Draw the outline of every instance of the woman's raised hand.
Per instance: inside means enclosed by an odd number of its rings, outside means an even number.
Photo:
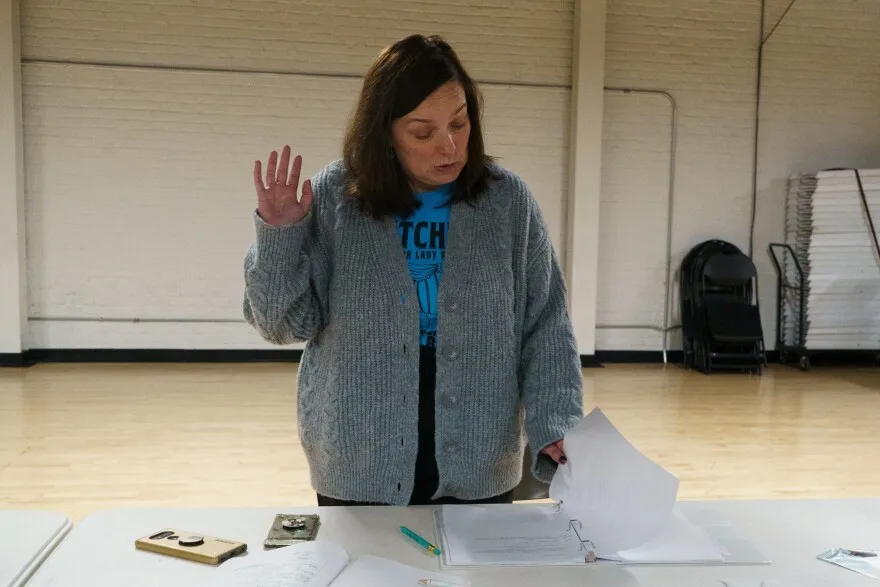
[[[279,163],[278,154],[275,150],[269,156],[265,177],[262,175],[261,161],[257,160],[254,166],[254,179],[258,200],[258,213],[262,220],[270,225],[280,226],[299,222],[308,214],[312,204],[312,192],[310,180],[306,179],[303,183],[301,196],[298,196],[298,191],[302,160],[300,155],[296,156],[291,167],[290,162],[291,148],[285,145],[282,150]]]

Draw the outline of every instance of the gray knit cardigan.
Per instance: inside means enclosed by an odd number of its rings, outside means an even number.
[[[413,488],[418,441],[418,405],[420,322],[417,294],[393,219],[377,220],[362,211],[357,201],[343,195],[345,167],[336,160],[312,178],[314,198],[311,213],[298,223],[274,228],[254,215],[256,237],[245,258],[244,317],[264,339],[278,345],[306,342],[297,378],[297,417],[299,436],[310,466],[313,489],[333,498],[406,505]],[[539,207],[522,179],[492,163],[493,179],[476,203],[453,203],[438,302],[435,452],[441,480],[436,495],[478,500],[511,490],[521,479],[524,445],[529,443],[535,477],[549,482],[557,465],[538,450],[561,437],[583,417],[581,363],[566,305],[566,286]]]

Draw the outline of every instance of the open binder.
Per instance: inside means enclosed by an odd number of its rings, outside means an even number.
[[[584,525],[578,519],[570,519],[559,504],[514,504],[481,506],[445,506],[435,512],[435,528],[442,552],[440,564],[444,567],[516,566],[572,566],[597,564],[642,565],[763,565],[771,562],[747,540],[738,534],[732,525],[716,516],[706,515],[705,508],[689,507],[687,514],[676,506],[667,529],[644,545],[619,552],[602,552],[586,533]]]
[[[678,479],[641,453],[621,434],[597,407],[565,435],[567,463],[559,465],[551,483],[549,493],[555,504],[446,505],[435,513],[435,526],[442,549],[441,562],[446,566],[503,566],[578,565],[602,563],[634,564],[764,564],[768,562],[750,543],[737,535],[731,524],[706,516],[686,514],[677,502]]]

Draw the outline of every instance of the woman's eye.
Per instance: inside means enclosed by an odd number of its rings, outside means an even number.
[[[460,130],[464,128],[466,124],[466,123],[462,121],[463,122],[457,122],[452,124],[452,128],[455,130]]]

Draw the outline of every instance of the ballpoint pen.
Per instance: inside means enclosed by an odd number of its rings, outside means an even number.
[[[423,538],[411,530],[403,526],[400,526],[401,532],[431,553],[439,556],[441,553],[440,549]]]
[[[427,586],[432,587],[468,587],[461,584],[435,580],[429,579],[423,579],[419,581],[419,585]]]

